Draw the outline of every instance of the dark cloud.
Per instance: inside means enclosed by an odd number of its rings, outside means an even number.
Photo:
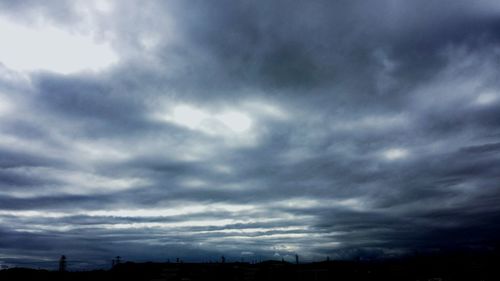
[[[110,43],[119,58],[118,62],[101,70],[61,73],[51,70],[16,71],[0,64],[0,237],[1,263],[53,267],[58,256],[66,254],[75,267],[108,266],[110,259],[118,254],[129,260],[212,260],[222,255],[236,260],[281,257],[292,260],[296,252],[305,260],[336,258],[379,258],[429,251],[463,248],[488,249],[498,244],[500,157],[500,87],[498,80],[500,6],[494,1],[417,1],[386,1],[375,3],[356,1],[274,1],[270,2],[226,1],[112,2],[108,10],[86,1],[73,3],[20,1],[0,1],[1,18],[32,29],[41,22],[78,35],[91,34],[94,40]]]

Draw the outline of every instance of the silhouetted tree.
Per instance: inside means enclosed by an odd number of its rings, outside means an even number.
[[[299,257],[297,253],[295,256],[296,262],[296,264],[299,264]]]
[[[59,272],[65,272],[66,270],[66,259],[65,255],[63,255],[60,257],[59,264]]]
[[[225,263],[226,260],[224,256],[222,256],[221,259],[221,263]]]

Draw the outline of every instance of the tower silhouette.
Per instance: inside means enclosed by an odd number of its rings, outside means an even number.
[[[66,259],[65,255],[63,255],[60,257],[59,264],[59,272],[65,272],[66,270]]]

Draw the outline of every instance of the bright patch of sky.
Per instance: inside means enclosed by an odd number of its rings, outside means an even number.
[[[8,68],[18,71],[27,71],[46,70],[64,74],[82,71],[95,71],[103,69],[118,61],[118,56],[113,50],[108,42],[99,42],[95,40],[91,34],[81,34],[73,33],[58,27],[46,24],[33,25],[27,26],[0,18],[0,37],[3,41],[0,45],[0,62]]]

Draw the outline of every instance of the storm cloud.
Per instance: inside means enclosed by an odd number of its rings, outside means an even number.
[[[490,249],[498,247],[500,228],[500,5],[495,1],[230,1],[0,1],[0,33],[4,47],[0,47],[0,264],[51,267],[62,253],[74,267],[106,267],[113,256],[135,261],[181,259],[191,261],[217,260],[222,254],[232,260],[291,259],[298,253],[305,262],[330,258],[380,258],[453,249]]]

